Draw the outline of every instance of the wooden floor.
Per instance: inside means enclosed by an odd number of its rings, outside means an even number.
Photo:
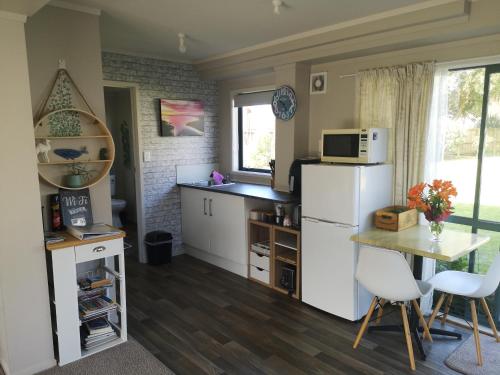
[[[172,264],[158,267],[140,264],[132,258],[127,258],[127,298],[129,334],[141,343],[172,370],[178,374],[259,374],[389,374],[412,373],[408,367],[408,360],[403,336],[395,333],[368,333],[357,351],[352,349],[352,344],[360,324],[336,318],[236,275],[186,255],[174,257]],[[457,374],[443,364],[444,359],[459,345],[460,341],[435,337],[433,344],[425,343],[429,353],[427,361],[417,361],[417,374]],[[399,319],[399,315],[395,313],[384,318],[382,323]]]

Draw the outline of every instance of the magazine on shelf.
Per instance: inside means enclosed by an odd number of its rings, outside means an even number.
[[[114,332],[112,327],[111,325],[106,318],[100,318],[88,322],[84,324],[84,326],[88,333],[90,337],[102,334],[111,333],[109,332]]]
[[[115,334],[111,336],[98,341],[86,343],[83,343],[83,348],[86,349],[91,349],[98,346],[102,345],[106,343],[111,342],[117,339],[118,335],[117,337],[116,332]]]
[[[90,349],[106,343],[113,341],[118,338],[117,334],[112,328],[110,332],[99,334],[94,334],[92,335],[88,334],[86,328],[81,328],[81,344],[84,349]]]
[[[79,309],[82,320],[89,320],[94,317],[101,316],[105,313],[115,310],[118,306],[113,301],[104,295],[101,295],[93,299],[83,300],[79,301]]]
[[[115,235],[121,233],[120,230],[105,224],[99,223],[83,226],[77,226],[67,225],[67,232],[78,239],[83,240],[108,236]]]

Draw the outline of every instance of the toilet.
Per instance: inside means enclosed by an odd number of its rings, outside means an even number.
[[[119,228],[123,227],[123,224],[120,218],[120,213],[126,208],[127,202],[122,199],[117,199],[113,198],[116,193],[116,177],[114,174],[110,174],[110,182],[111,192],[112,200],[111,198],[112,212],[112,226]]]

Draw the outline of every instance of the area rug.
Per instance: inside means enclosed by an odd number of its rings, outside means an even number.
[[[136,341],[129,336],[129,340],[127,342],[83,359],[61,367],[55,367],[40,373],[37,375],[131,375],[143,374],[160,375],[172,375],[174,373]]]
[[[500,344],[492,337],[481,335],[481,348],[483,359],[483,366],[481,367],[477,366],[477,361],[474,337],[471,335],[465,342],[452,353],[448,357],[445,361],[446,365],[453,370],[466,375],[496,375],[500,374]]]

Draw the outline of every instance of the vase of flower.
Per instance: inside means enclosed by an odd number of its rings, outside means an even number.
[[[442,221],[430,221],[428,222],[429,226],[429,230],[432,236],[431,240],[436,241],[440,241],[440,236],[443,231],[444,227],[444,222]]]
[[[457,192],[451,181],[435,180],[430,184],[424,183],[420,183],[412,187],[408,193],[408,207],[415,208],[420,212],[422,212],[429,223],[429,229],[432,236],[431,240],[435,241],[439,241],[444,228],[444,222],[453,212],[451,198],[456,196]]]

